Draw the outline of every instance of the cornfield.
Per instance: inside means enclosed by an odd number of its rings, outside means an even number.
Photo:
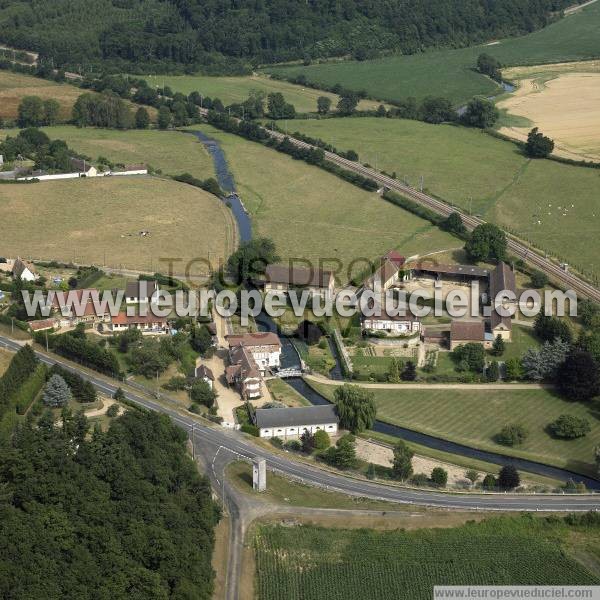
[[[565,524],[522,518],[495,518],[478,524],[472,523],[453,529],[425,529],[414,531],[390,531],[328,529],[311,526],[284,527],[275,525],[260,526],[254,540],[256,558],[256,595],[261,600],[317,600],[382,599],[431,600],[433,585],[500,585],[521,584],[568,585],[600,584],[600,575],[594,575],[567,554],[561,546],[561,539],[566,539],[569,529]],[[593,546],[600,549],[600,533],[595,529]]]

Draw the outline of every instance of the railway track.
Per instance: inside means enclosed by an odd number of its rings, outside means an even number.
[[[456,211],[460,215],[467,229],[471,230],[485,222],[484,220],[462,212],[454,207],[415,189],[379,172],[344,158],[334,153],[326,151],[325,156],[327,160],[344,168],[369,178],[386,187],[403,195],[443,216],[447,216]],[[509,234],[507,238],[508,249],[518,257],[547,274],[568,289],[572,289],[578,294],[600,302],[600,290],[577,276],[564,270],[549,259],[539,255],[533,250],[514,238]],[[314,146],[300,140],[287,136],[292,143],[304,148],[314,148]],[[278,132],[268,132],[279,140],[287,137]]]
[[[471,230],[486,222],[478,217],[469,215],[446,203],[408,186],[390,177],[356,162],[349,160],[329,151],[325,151],[325,158],[329,161],[351,171],[372,179],[381,185],[395,191],[443,216],[447,216],[454,212],[458,213],[467,229]],[[600,302],[600,290],[596,287],[577,276],[565,270],[551,260],[540,255],[536,251],[517,240],[511,235],[507,233],[507,244],[509,251],[534,267],[544,272],[567,290],[572,290],[581,296]],[[317,148],[310,144],[279,132],[266,129],[272,137],[281,140],[287,137],[292,143],[301,148],[312,149]],[[208,111],[204,108],[201,113],[207,115]]]

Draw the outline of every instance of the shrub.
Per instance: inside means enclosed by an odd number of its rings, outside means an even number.
[[[270,442],[274,447],[281,448],[285,445],[284,444],[283,440],[279,437],[276,436],[271,438]]]
[[[482,482],[482,487],[487,490],[493,490],[497,487],[498,483],[496,477],[492,474],[486,474]]]
[[[242,432],[247,433],[256,437],[259,437],[259,429],[254,425],[249,424],[245,424],[241,426],[241,430]]]
[[[444,469],[440,467],[436,467],[432,470],[431,477],[431,481],[436,485],[440,487],[444,487],[447,485],[448,477],[448,472]]]
[[[376,471],[375,467],[373,463],[369,463],[368,468],[367,466],[366,477],[367,479],[371,480],[375,479],[376,475]]]
[[[587,419],[571,415],[564,414],[559,416],[556,420],[549,425],[549,429],[552,435],[558,438],[565,439],[576,439],[584,436],[591,431],[591,425]]]
[[[119,405],[115,403],[108,407],[108,408],[106,412],[106,415],[111,418],[118,416],[119,412]]]
[[[528,431],[524,426],[517,424],[512,424],[510,425],[506,425],[497,436],[496,441],[501,444],[508,446],[513,446],[522,444],[528,436]]]
[[[300,441],[298,440],[289,440],[284,444],[284,448],[287,450],[295,452],[300,452],[302,449],[302,445]]]
[[[316,450],[324,450],[328,448],[331,444],[330,436],[328,435],[326,431],[322,430],[318,430],[314,435],[314,446]]]
[[[512,465],[506,465],[501,469],[499,474],[498,483],[499,487],[506,490],[510,490],[515,488],[520,485],[520,476],[516,468]]]
[[[427,475],[423,473],[416,473],[411,477],[410,481],[413,485],[418,486],[425,486],[429,484],[429,479]]]

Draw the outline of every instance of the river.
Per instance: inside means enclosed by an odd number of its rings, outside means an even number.
[[[429,448],[499,465],[513,464],[517,469],[563,481],[570,479],[584,482],[588,489],[600,490],[600,481],[563,469],[524,459],[510,457],[492,452],[477,449],[431,436],[378,420],[373,425],[373,431],[397,437]],[[238,223],[241,241],[251,240],[251,221],[235,191],[235,184],[233,176],[229,170],[225,156],[217,141],[201,132],[191,132],[205,145],[213,159],[218,181],[223,189],[235,195],[237,202],[231,202],[232,211]],[[281,365],[284,369],[301,367],[300,355],[291,338],[280,334],[276,325],[270,316],[263,312],[255,319],[259,330],[278,333],[282,346]],[[312,388],[301,378],[291,378],[286,380],[289,385],[314,405],[323,405],[331,402]],[[330,374],[330,379],[343,380],[340,358],[335,345],[332,340],[328,338],[331,350],[337,364]],[[399,389],[398,394],[403,393]]]

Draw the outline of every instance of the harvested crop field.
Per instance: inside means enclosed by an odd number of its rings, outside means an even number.
[[[600,160],[600,61],[585,62],[515,68],[506,70],[505,75],[508,79],[518,80],[519,87],[515,93],[498,103],[498,107],[507,113],[502,119],[500,132],[520,140],[525,140],[530,129],[536,125],[542,132],[555,140],[555,154],[577,160]]]
[[[26,185],[4,185],[0,187],[0,217],[3,223],[0,241],[0,254],[5,255],[71,261],[78,263],[153,271],[167,270],[167,265],[159,259],[170,257],[182,259],[174,265],[176,273],[183,273],[185,261],[198,257],[214,261],[226,258],[235,248],[237,233],[231,211],[215,197],[197,188],[176,182],[150,177],[114,177],[43,182]],[[148,235],[139,235],[146,230]]]
[[[27,75],[0,70],[0,118],[13,119],[17,117],[19,104],[25,96],[38,96],[43,100],[52,98],[57,100],[61,107],[60,116],[61,120],[70,118],[73,105],[78,97],[84,91],[67,83],[61,84]]]

